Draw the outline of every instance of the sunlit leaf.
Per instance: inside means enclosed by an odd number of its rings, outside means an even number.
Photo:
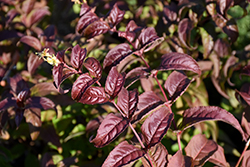
[[[88,70],[91,76],[96,78],[100,79],[102,74],[102,67],[99,61],[96,59],[92,57],[90,57],[85,60],[84,65]]]
[[[81,95],[81,97],[79,101],[80,102],[84,104],[91,104],[91,105],[95,104],[99,104],[107,102],[109,99],[105,92],[104,88],[100,87],[90,87],[88,88],[87,88],[85,92]]]
[[[104,21],[96,21],[92,23],[88,26],[86,28],[84,31],[84,36],[88,38],[92,38],[98,35],[106,33],[110,28],[108,24]]]
[[[24,43],[32,47],[38,51],[41,51],[42,47],[42,46],[39,40],[36,38],[32,36],[23,36],[20,40],[20,42]]]
[[[193,167],[193,160],[192,158],[188,156],[184,156],[180,150],[178,150],[170,159],[168,164],[167,167]]]
[[[109,22],[111,25],[111,27],[114,27],[115,26],[122,20],[125,13],[125,11],[121,11],[118,7],[116,2],[115,4],[110,12],[109,17],[108,15]]]
[[[33,108],[33,109],[31,108],[26,110],[25,111],[25,115],[24,113],[26,120],[26,121],[29,125],[29,129],[31,138],[32,140],[36,140],[40,133],[40,128],[42,124],[41,119],[41,110],[36,108],[37,109]]]
[[[82,33],[86,28],[87,26],[96,21],[99,19],[96,15],[96,14],[91,11],[89,11],[83,15],[79,20],[77,24],[76,29],[78,33]]]
[[[194,27],[193,22],[187,18],[182,19],[179,23],[178,28],[178,36],[180,39],[180,40],[185,47],[189,48],[190,39],[191,31]]]
[[[227,162],[225,158],[224,149],[219,145],[218,144],[218,148],[208,160],[208,161],[213,163],[219,166],[224,167],[228,167],[230,166]]]
[[[86,48],[82,49],[77,43],[77,45],[73,47],[71,54],[71,61],[70,59],[71,64],[74,68],[79,69],[82,67],[84,59],[86,58],[86,54],[87,52]]]

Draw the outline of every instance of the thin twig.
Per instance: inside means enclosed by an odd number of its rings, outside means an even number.
[[[249,146],[250,142],[250,138],[249,138],[242,153],[235,167],[238,167],[244,155],[244,154]]]

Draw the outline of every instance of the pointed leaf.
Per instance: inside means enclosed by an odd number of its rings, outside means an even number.
[[[214,50],[217,55],[222,58],[223,57],[227,56],[229,55],[230,45],[222,39],[220,38],[221,39],[217,39],[214,46]]]
[[[168,91],[169,95],[170,98],[173,103],[179,96],[180,96],[184,93],[190,84],[191,82],[187,77],[186,75],[180,72],[174,71],[168,77],[164,85],[165,89]]]
[[[193,22],[187,18],[182,19],[179,23],[178,28],[178,36],[180,39],[180,40],[185,47],[189,48],[190,39],[191,31],[194,27]]]
[[[28,122],[30,134],[32,140],[36,140],[40,133],[40,128],[42,124],[41,117],[41,110],[39,109],[31,108],[26,110],[25,111],[25,115],[24,113],[26,120],[27,124]]]
[[[241,72],[241,75],[246,75],[250,76],[250,65],[248,65],[244,67]]]
[[[95,80],[87,74],[83,74],[79,76],[74,83],[72,87],[71,95],[72,99],[77,100],[77,101],[80,100],[80,99],[88,87],[89,87],[94,84],[96,80]]]
[[[9,83],[12,90],[15,94],[17,94],[24,89],[28,89],[28,87],[27,83],[23,80],[21,75],[20,74],[16,74],[16,75],[10,78],[9,79],[8,83]]]
[[[36,1],[34,0],[27,0],[23,2],[22,5],[22,11],[26,14],[30,13],[30,12],[33,8]]]
[[[250,104],[250,83],[246,83],[244,84],[243,84],[240,90],[241,91],[236,90],[236,98],[238,93],[244,100],[249,106]]]
[[[228,167],[230,166],[227,162],[225,158],[224,149],[219,145],[218,144],[218,148],[216,152],[210,157],[208,161],[213,163],[219,166],[224,167]]]
[[[26,100],[26,104],[25,108],[27,109],[28,108],[37,108],[45,110],[51,109],[55,109],[55,105],[54,102],[49,99],[45,97],[32,97]]]
[[[167,167],[193,167],[193,162],[192,158],[188,156],[184,156],[180,150],[178,150],[170,159],[168,164]]]
[[[187,70],[192,71],[198,74],[199,76],[201,73],[201,71],[199,66],[195,60],[190,56],[186,54],[174,52],[175,53],[168,53],[162,56],[161,61],[161,63],[159,67],[158,66],[158,70]]]
[[[48,95],[52,93],[59,93],[58,91],[52,82],[40,82],[42,83],[38,83],[31,88],[30,90],[32,95],[35,96],[44,96]]]
[[[91,11],[88,11],[87,13],[82,16],[79,20],[77,24],[76,29],[78,33],[82,33],[86,28],[88,26],[92,23],[100,19],[96,16],[96,14]]]
[[[91,7],[88,6],[87,3],[82,3],[81,10],[80,9],[80,14],[78,15],[83,16],[84,15],[91,10]]]
[[[87,27],[86,28],[84,31],[84,36],[88,38],[92,38],[98,35],[106,33],[110,28],[106,22],[104,21],[96,21],[92,23]]]
[[[108,101],[109,99],[106,94],[104,88],[100,87],[89,87],[82,95],[79,101],[80,102],[84,104],[91,104],[91,105],[104,103]]]
[[[125,85],[128,85],[125,87],[128,87],[138,80],[139,79],[148,77],[150,73],[149,74],[149,69],[146,67],[137,67],[135,68],[134,68],[127,73],[126,76]]]
[[[110,12],[109,17],[108,15],[108,20],[111,26],[111,28],[112,28],[118,24],[122,20],[125,13],[125,11],[121,11],[118,7],[116,2],[115,4]]]
[[[158,143],[158,144],[154,146],[149,149],[148,154],[150,157],[153,163],[154,164],[158,167],[162,167],[166,166],[166,165],[168,162],[167,158],[168,156],[168,152],[164,145],[162,143]],[[149,163],[147,156],[145,156],[141,159],[143,163],[143,166],[145,167],[151,167],[151,165]]]
[[[211,157],[218,148],[217,143],[212,140],[208,140],[204,135],[200,134],[193,136],[192,138],[188,144],[185,148],[186,155],[192,157],[193,159],[193,164],[196,166],[200,166],[204,164],[208,159],[210,157]]]
[[[250,134],[250,111],[249,113],[250,106],[247,106],[245,110],[242,115],[241,124],[241,125],[243,129],[246,133],[248,136],[249,138]]]
[[[39,40],[36,38],[32,36],[23,36],[20,40],[20,42],[24,43],[32,47],[38,51],[41,51],[42,47],[42,46]]]
[[[102,122],[98,129],[96,137],[92,140],[89,142],[94,143],[95,147],[103,147],[109,144],[110,143],[127,128],[129,121],[128,119],[124,119],[114,115],[113,113],[110,113]]]
[[[137,110],[135,112],[131,121],[133,124],[140,120],[149,114],[150,114],[150,111],[158,106],[164,102],[154,93],[155,92],[150,91],[142,93],[139,97],[137,108]]]
[[[127,141],[123,141],[111,151],[109,155],[103,164],[102,167],[111,167],[109,166],[115,167],[119,167],[127,164],[137,159],[138,159],[144,155],[145,153],[144,151],[134,146],[127,143]]]
[[[120,61],[131,54],[132,54],[132,50],[130,48],[129,44],[125,43],[121,44],[120,44],[115,47],[109,51],[105,58],[103,62],[103,68],[105,68],[117,65]]]
[[[36,55],[32,53],[31,53],[28,60],[27,65],[28,70],[31,75],[34,74],[34,73],[37,68],[38,67],[43,63],[43,59],[41,59]]]
[[[138,101],[138,92],[137,90],[129,91],[124,88],[123,87],[118,95],[117,105],[122,111],[126,116],[128,118],[130,118],[134,113],[134,112],[136,109]]]
[[[23,119],[24,109],[17,108],[15,111],[15,122],[17,127],[19,127],[22,120]]]
[[[141,130],[145,138],[145,142],[146,142],[148,148],[153,146],[161,141],[170,126],[173,119],[173,113],[170,113],[167,107],[164,106],[155,111],[146,119],[141,127]]]
[[[92,77],[100,79],[102,74],[102,67],[99,61],[96,59],[92,57],[90,57],[86,59],[84,63],[84,65],[88,70],[90,74]]]
[[[107,77],[105,85],[105,91],[113,98],[115,98],[118,94],[123,86],[125,81],[125,73],[118,73],[117,69],[116,67],[112,67]]]
[[[49,8],[43,7],[45,8],[35,9],[30,13],[30,17],[27,25],[25,26],[29,27],[41,20],[41,19],[47,15],[50,15],[51,14],[48,9]]]
[[[71,61],[70,59],[71,64],[74,68],[79,69],[82,67],[83,62],[86,57],[86,56],[87,51],[85,47],[83,50],[77,43],[77,45],[73,47],[71,54]]]
[[[53,68],[53,72],[51,73],[53,73],[53,77],[56,87],[59,88],[59,87],[62,82],[63,64],[59,64],[58,66],[54,66]]]
[[[217,120],[225,122],[231,125],[235,128],[242,134],[243,140],[246,140],[245,134],[238,121],[232,114],[225,110],[221,108],[214,106],[198,106],[200,107],[196,107],[190,108],[184,111],[183,115],[183,119],[182,123],[179,128],[183,129],[187,129],[188,127],[192,126],[197,123],[202,121],[213,120]]]
[[[4,100],[0,101],[0,114],[1,112],[2,111],[8,109],[9,107],[16,106],[16,98],[5,98]]]

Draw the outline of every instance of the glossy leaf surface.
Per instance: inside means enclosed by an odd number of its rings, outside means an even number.
[[[102,72],[102,67],[99,61],[96,59],[92,57],[90,57],[85,60],[84,65],[88,70],[91,76],[95,78],[99,78],[97,79],[101,78]]]
[[[178,150],[170,159],[168,164],[167,167],[193,167],[193,162],[192,158],[188,156],[184,156],[180,150]]]
[[[111,11],[110,12],[109,17],[108,15],[109,22],[111,26],[112,27],[116,26],[123,18],[123,17],[125,13],[125,11],[122,11],[118,8],[117,3],[113,6],[113,7]]]
[[[88,38],[92,38],[98,35],[106,33],[110,28],[106,22],[104,21],[96,21],[92,23],[85,29],[84,33],[84,37],[85,36]]]
[[[89,87],[82,95],[79,101],[80,102],[84,104],[91,104],[91,105],[95,104],[99,104],[107,102],[109,99],[106,94],[104,88],[100,87]]]
[[[77,24],[76,29],[78,33],[82,33],[86,28],[87,26],[96,21],[99,19],[96,15],[96,14],[91,11],[88,11],[87,13],[82,16],[79,20]]]
[[[70,59],[71,64],[74,68],[79,69],[81,68],[84,60],[86,56],[87,51],[86,48],[82,49],[77,43],[77,45],[73,47],[71,54],[71,61]]]
[[[54,66],[53,69],[53,73],[52,71],[53,74],[53,78],[56,86],[58,89],[62,81],[63,64],[59,64],[58,66]]]

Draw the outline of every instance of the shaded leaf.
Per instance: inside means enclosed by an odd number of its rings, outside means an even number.
[[[101,123],[104,119],[102,116],[98,116],[98,117],[91,120],[90,120],[86,126],[86,131],[87,133],[91,132],[95,130],[99,127]]]
[[[140,95],[139,98],[137,106],[137,110],[135,112],[131,121],[131,123],[134,123],[140,120],[144,117],[148,115],[150,111],[158,106],[164,102],[153,92],[151,91],[147,91],[149,92],[145,92]]]
[[[19,127],[22,120],[23,119],[24,109],[17,108],[15,111],[15,122],[17,127]]]
[[[127,24],[125,32],[118,31],[118,36],[126,38],[131,44],[134,40],[136,36],[136,33],[140,31],[142,28],[137,26],[135,22],[133,21],[135,20],[132,20]]]
[[[87,52],[86,48],[82,49],[78,44],[74,46],[71,53],[71,61],[70,59],[71,64],[74,68],[79,69],[82,67],[84,59],[86,58],[86,54]]]
[[[92,23],[89,26],[88,25],[84,31],[84,36],[88,38],[92,38],[98,35],[106,33],[110,28],[106,22],[104,21],[96,21]]]
[[[102,74],[102,67],[99,61],[96,59],[92,57],[90,57],[86,59],[84,63],[84,65],[88,70],[90,74],[92,77],[100,79]]]
[[[63,73],[62,75],[63,69],[63,64],[62,63],[57,66],[54,66],[53,69],[52,74],[53,72],[53,77],[56,87],[59,88],[59,87],[62,82],[62,77]]]
[[[184,93],[190,84],[191,82],[187,77],[186,75],[180,72],[174,71],[168,77],[164,85],[164,88],[168,91],[169,95],[170,98],[173,103],[179,96],[180,96]]]
[[[241,91],[236,90],[236,98],[238,93],[244,100],[249,106],[250,104],[250,83],[246,83],[244,84],[243,84],[240,90]]]
[[[27,83],[23,80],[21,75],[20,74],[16,74],[16,75],[10,78],[9,79],[8,83],[9,83],[12,90],[15,94],[17,94],[24,89],[28,89],[28,87]]]
[[[174,52],[175,53],[168,53],[163,55],[161,59],[161,63],[159,67],[158,66],[158,70],[187,70],[192,71],[198,74],[199,76],[201,73],[201,71],[199,66],[195,60],[190,56],[186,54]]]
[[[247,150],[244,154],[242,162],[242,167],[248,167],[250,164],[250,150]]]
[[[83,74],[79,76],[74,83],[72,87],[71,95],[72,99],[77,100],[77,101],[81,99],[82,96],[88,87],[94,84],[96,80],[95,80],[87,74]]]
[[[222,58],[223,57],[227,56],[229,55],[230,45],[222,39],[220,38],[218,39],[217,39],[214,46],[214,50],[217,55]]]
[[[12,38],[18,38],[23,36],[25,35],[21,33],[14,30],[4,30],[0,31],[0,41],[1,41]]]
[[[138,148],[133,146],[133,145],[128,144],[128,142],[127,141],[123,141],[112,150],[107,158],[103,164],[102,167],[108,167],[112,166],[113,167],[117,167],[122,166],[142,157],[145,153],[144,151]]]
[[[245,132],[248,136],[249,138],[250,134],[250,114],[249,110],[250,106],[247,106],[242,115],[241,124],[242,127]]]
[[[204,49],[203,54],[204,59],[207,59],[211,52],[214,46],[214,42],[211,34],[210,34],[202,27],[199,28],[202,40],[202,44]]]
[[[193,136],[192,138],[188,144],[185,148],[186,155],[191,157],[193,158],[193,162],[194,166],[200,166],[204,164],[208,159],[210,157],[211,157],[218,148],[217,143],[212,140],[208,140],[204,135],[200,134]]]
[[[29,17],[29,21],[28,21],[26,26],[29,27],[41,20],[41,19],[47,15],[50,15],[51,14],[48,9],[49,8],[43,7],[45,8],[35,9],[28,15],[30,15]]]
[[[28,60],[27,65],[28,70],[31,75],[34,74],[34,73],[37,68],[38,67],[43,63],[43,59],[41,59],[36,55],[32,53],[31,53]]]
[[[54,167],[55,165],[53,161],[52,156],[51,157],[50,153],[46,152],[43,156],[41,160],[41,167]]]
[[[90,105],[104,103],[108,101],[109,99],[106,94],[104,88],[100,87],[89,87],[82,95],[80,98],[79,102],[83,103],[84,104],[92,104]]]
[[[55,128],[54,128],[53,124],[44,124],[41,128],[40,135],[43,140],[47,142],[50,142],[57,147],[58,147],[59,150],[61,150],[61,146],[60,139],[57,133],[56,132]]]
[[[112,28],[118,24],[122,20],[125,13],[125,11],[121,11],[118,7],[116,2],[115,4],[110,12],[109,17],[108,15],[108,20],[110,24],[111,28]]]
[[[26,105],[25,107],[26,109],[31,108],[37,108],[45,110],[51,109],[55,109],[55,105],[54,102],[49,99],[45,97],[30,97],[30,98],[26,100]]]
[[[23,36],[20,40],[20,42],[22,42],[32,47],[38,51],[41,51],[42,47],[42,46],[39,40],[36,38],[32,36]]]
[[[198,106],[200,107],[196,107],[190,108],[184,111],[183,115],[183,119],[182,124],[178,127],[185,130],[186,129],[191,126],[192,126],[197,123],[202,121],[213,120],[217,120],[225,122],[231,125],[235,128],[242,134],[243,140],[246,140],[246,137],[243,130],[240,125],[238,121],[232,114],[225,110],[219,107],[215,106]]]
[[[150,155],[151,160],[155,166],[156,165],[158,167],[162,167],[166,166],[168,162],[167,158],[168,156],[168,152],[164,145],[161,143],[159,143],[149,149],[148,151],[149,157]],[[148,160],[147,156],[145,156],[141,159],[144,167],[151,167],[151,166]]]
[[[124,88],[123,87],[118,95],[117,104],[117,105],[122,111],[126,116],[128,118],[132,117],[136,109],[138,101],[138,92],[137,90],[129,91]]]
[[[30,97],[30,90],[28,89],[23,89],[23,90],[19,92],[16,98],[16,102],[18,106],[18,107],[22,108],[26,105],[24,104],[26,100],[27,99]]]
[[[150,73],[149,74],[149,69],[146,67],[137,67],[135,68],[134,68],[127,73],[126,76],[125,85],[128,85],[125,87],[128,87],[138,80],[139,79],[148,77]]]
[[[250,76],[250,65],[247,65],[246,67],[245,65],[241,72],[241,73],[240,77],[242,75],[246,75]]]
[[[25,109],[25,113],[24,115],[26,119],[26,122],[29,123],[29,127],[30,135],[32,140],[36,140],[40,133],[40,128],[42,124],[41,117],[41,110],[39,109],[31,108],[26,110]]]
[[[175,3],[170,3],[170,5],[168,6],[164,6],[163,12],[164,16],[165,17],[167,21],[175,21],[177,18],[178,7],[177,6]]]
[[[168,108],[164,106],[163,106],[152,113],[144,122],[141,127],[141,130],[143,134],[148,148],[160,142],[166,133],[171,124],[171,123],[173,119],[173,113],[170,113]]]
[[[120,61],[131,54],[132,54],[132,50],[130,48],[129,44],[125,43],[121,43],[123,44],[120,44],[115,47],[108,52],[103,62],[103,68],[105,68],[117,65]]]
[[[185,18],[183,19],[179,22],[178,29],[178,36],[180,39],[180,40],[185,47],[189,48],[189,43],[190,39],[191,31],[194,27],[193,22],[188,19],[189,18]]]
[[[167,167],[191,167],[195,166],[193,165],[193,161],[191,157],[187,156],[184,156],[180,150],[178,150],[170,159],[168,164]]]
[[[40,82],[42,83],[38,83],[31,88],[30,90],[32,95],[37,96],[45,96],[52,93],[59,93],[58,91],[52,82]]]
[[[91,11],[89,11],[83,15],[79,20],[77,24],[76,29],[78,33],[82,33],[86,28],[87,26],[96,21],[100,19],[96,16],[96,14]]]
[[[1,112],[2,111],[8,109],[9,107],[16,106],[16,98],[5,98],[4,100],[0,101],[0,114]]]
[[[115,66],[110,69],[112,70],[110,70],[106,80],[105,87],[105,91],[113,98],[115,98],[118,94],[123,86],[125,81],[125,73],[118,73],[116,66]]]
[[[112,113],[109,114],[109,115],[105,117],[98,129],[96,137],[92,140],[89,142],[94,143],[95,147],[103,147],[109,144],[110,143],[120,134],[126,129],[129,123],[129,121],[128,119],[124,119],[120,117],[116,116]]]
[[[208,161],[213,163],[219,166],[224,167],[228,167],[230,166],[227,162],[225,158],[224,149],[219,145],[218,144],[218,149],[214,153],[208,160]]]
[[[219,8],[217,10],[220,14],[224,15],[228,12],[227,11],[230,7],[234,5],[234,1],[232,0],[217,0],[217,4],[216,8]]]

